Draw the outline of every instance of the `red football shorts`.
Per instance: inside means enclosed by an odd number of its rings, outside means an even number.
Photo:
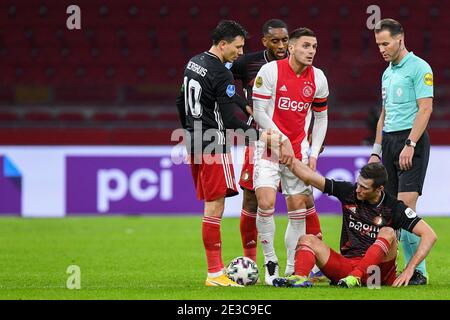
[[[337,282],[341,279],[347,277],[354,268],[362,258],[362,257],[347,258],[337,253],[330,248],[330,256],[325,266],[321,270],[331,281]],[[379,264],[381,275],[381,285],[392,285],[395,280],[396,276],[396,258],[389,261]],[[366,284],[367,280],[367,273],[361,280],[362,284]]]
[[[221,154],[209,155],[206,154],[202,155],[190,155],[190,165],[197,196],[198,200],[212,201],[224,197],[229,197],[237,195],[238,193],[235,182],[234,172],[231,155],[229,154]]]
[[[244,160],[242,168],[241,173],[239,184],[242,189],[254,190],[253,182],[254,162],[253,155],[254,157],[254,147],[252,146],[246,146]]]

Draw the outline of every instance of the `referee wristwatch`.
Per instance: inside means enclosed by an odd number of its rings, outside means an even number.
[[[416,142],[414,142],[410,139],[408,138],[407,140],[406,138],[405,145],[408,146],[415,148],[416,146]]]

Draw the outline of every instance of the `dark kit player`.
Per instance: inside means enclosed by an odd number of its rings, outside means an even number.
[[[188,63],[185,70],[181,94],[177,99],[177,105],[182,125],[186,130],[187,139],[187,149],[190,156],[190,165],[198,199],[205,201],[202,229],[202,236],[207,259],[208,273],[206,281],[206,286],[240,286],[226,277],[223,272],[224,265],[222,260],[221,249],[222,245],[220,227],[224,206],[225,197],[233,196],[238,194],[234,180],[233,167],[230,154],[229,140],[226,134],[226,129],[240,129],[246,131],[254,141],[257,137],[257,131],[235,117],[236,94],[232,73],[225,67],[224,63],[233,62],[242,54],[247,33],[243,27],[236,22],[227,20],[219,23],[212,35],[213,44],[208,52],[204,52],[192,58]]]
[[[342,204],[343,221],[340,246],[341,255],[335,252],[321,240],[312,235],[304,235],[299,239],[295,259],[295,272],[293,276],[274,280],[274,286],[311,287],[308,277],[310,271],[316,263],[324,274],[334,282],[343,287],[352,287],[359,286],[367,281],[369,266],[379,266],[381,273],[381,284],[399,286],[408,284],[417,266],[429,253],[437,238],[433,229],[410,208],[385,191],[384,187],[387,182],[387,171],[381,163],[370,163],[362,168],[356,184],[348,182],[330,180],[313,171],[295,158],[290,168],[294,174],[307,183],[328,194],[337,197]],[[420,242],[417,250],[402,273],[396,278],[397,233],[401,228],[409,231],[420,237]],[[266,141],[280,141],[281,135],[268,133],[268,137],[265,132],[262,138]],[[277,143],[273,143],[272,148],[277,147]]]

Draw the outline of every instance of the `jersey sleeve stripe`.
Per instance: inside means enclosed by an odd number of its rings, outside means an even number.
[[[313,111],[318,112],[322,112],[328,109],[327,105],[323,106],[325,107],[321,107],[313,106]]]
[[[261,99],[268,100],[272,97],[270,96],[264,95],[253,92],[252,96],[253,98],[257,98]]]
[[[315,98],[313,101],[313,103],[323,103],[327,101],[327,97],[323,98]]]

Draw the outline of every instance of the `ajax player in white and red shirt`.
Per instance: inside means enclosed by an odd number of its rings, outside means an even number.
[[[289,149],[289,143],[282,144],[280,157],[283,163],[288,158],[296,158],[309,165],[311,169],[316,170],[318,156],[326,134],[328,120],[327,111],[328,86],[326,77],[322,71],[312,66],[313,61],[317,48],[317,40],[313,31],[306,28],[300,28],[290,33],[288,49],[290,54],[289,58],[268,63],[261,68],[256,78],[252,94],[255,120],[261,128],[275,130],[282,133],[282,142],[289,140],[293,149]],[[305,234],[306,202],[312,194],[312,189],[294,175],[288,167],[270,159],[263,142],[258,140],[255,156],[254,183],[258,203],[257,218],[257,228],[264,255],[265,273],[265,282],[270,285],[278,275],[278,259],[275,252],[274,245],[275,222],[273,217],[276,195],[280,180],[288,208],[289,224],[286,232],[285,241],[288,253],[286,270],[286,274],[293,273],[296,246],[299,237]],[[307,134],[314,113],[314,124],[312,132],[312,145],[310,149]]]

